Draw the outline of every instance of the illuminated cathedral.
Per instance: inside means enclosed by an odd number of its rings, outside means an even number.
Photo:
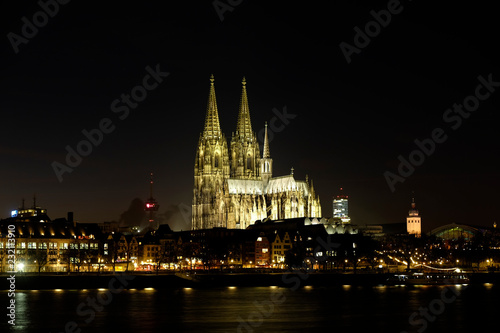
[[[204,128],[199,138],[194,169],[194,182],[192,210],[192,229],[205,229],[219,227],[244,229],[258,220],[269,219],[273,220],[303,217],[321,217],[321,207],[319,197],[315,193],[312,181],[295,179],[292,168],[291,174],[273,178],[273,161],[271,157],[266,124],[262,157],[256,133],[252,130],[245,77],[242,82],[242,90],[236,127],[236,131],[232,134],[229,145],[220,127],[213,74],[210,79],[210,88]]]

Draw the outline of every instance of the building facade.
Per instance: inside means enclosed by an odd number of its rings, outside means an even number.
[[[270,154],[269,143],[266,126],[262,158],[256,134],[252,129],[245,79],[243,78],[241,96],[236,131],[232,133],[229,145],[220,127],[213,75],[211,76],[209,95],[204,128],[199,138],[194,167],[194,183],[192,209],[192,229],[206,229],[218,227],[244,229],[256,221],[269,218],[274,220],[301,217],[321,217],[321,207],[319,197],[315,193],[312,181],[295,179],[292,168],[292,174],[273,178],[273,161]]]
[[[90,271],[92,267],[96,266],[101,262],[97,259],[102,257],[101,233],[96,224],[82,224],[59,219],[52,222],[47,215],[32,214],[32,216],[14,217],[0,221],[0,273],[12,270],[23,272],[53,272]],[[109,262],[106,260],[103,264]]]
[[[271,260],[273,267],[281,268],[285,268],[285,256],[287,251],[291,250],[292,246],[292,243],[288,232],[284,231],[286,232],[280,233],[276,232],[274,240],[271,244],[272,250],[271,256]]]
[[[271,244],[266,236],[264,232],[261,232],[259,236],[255,242],[255,261],[256,267],[269,267],[271,263],[271,254],[270,250],[271,248]]]

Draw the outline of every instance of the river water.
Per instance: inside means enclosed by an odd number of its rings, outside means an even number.
[[[369,286],[301,287],[295,290],[279,287],[231,287],[204,289],[159,290],[155,289],[118,290],[113,294],[106,290],[58,290],[16,291],[16,325],[11,327],[12,332],[176,332],[403,332],[497,332],[500,306],[500,286],[495,284],[479,284],[475,285],[433,286]],[[8,306],[8,295],[2,291],[2,298]],[[8,327],[6,318],[0,327]]]

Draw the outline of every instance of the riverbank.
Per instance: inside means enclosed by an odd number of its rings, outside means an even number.
[[[158,275],[150,274],[127,274],[127,282],[126,289],[140,289],[145,288],[166,289],[189,288],[204,288],[234,286],[247,287],[262,286],[273,286],[293,288],[308,286],[360,285],[370,286],[387,284],[387,280],[392,274],[371,273],[359,274],[325,273],[314,272],[310,273],[301,273],[283,272],[281,273],[264,273],[190,274],[162,274]],[[108,288],[115,275],[111,274],[94,275],[90,274],[86,275],[30,275],[16,274],[15,279],[16,290],[80,289],[93,289]],[[469,275],[471,284],[492,283],[500,283],[500,273],[474,273]],[[8,275],[1,275],[1,279],[5,281],[3,290],[8,290]]]

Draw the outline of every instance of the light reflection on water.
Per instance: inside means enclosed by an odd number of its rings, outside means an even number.
[[[497,285],[456,286],[422,286],[410,287],[390,286],[360,287],[344,285],[336,287],[306,287],[296,290],[274,287],[232,287],[208,289],[195,289],[187,288],[176,290],[145,289],[125,290],[112,296],[108,304],[103,306],[101,311],[91,311],[86,301],[106,292],[98,290],[58,290],[18,291],[16,295],[16,325],[12,331],[21,332],[64,332],[66,323],[74,321],[83,332],[108,332],[112,329],[118,332],[297,332],[351,332],[355,331],[378,332],[416,331],[422,327],[422,322],[412,326],[409,322],[409,315],[433,304],[447,291],[451,296],[453,291],[461,294],[454,301],[446,305],[443,311],[428,323],[427,332],[455,332],[486,331],[489,324],[494,323],[496,310],[495,304],[500,292]],[[86,315],[77,313],[77,308],[83,302]],[[89,312],[95,312],[95,318],[90,318]],[[481,313],[482,320],[477,320],[477,313]]]

